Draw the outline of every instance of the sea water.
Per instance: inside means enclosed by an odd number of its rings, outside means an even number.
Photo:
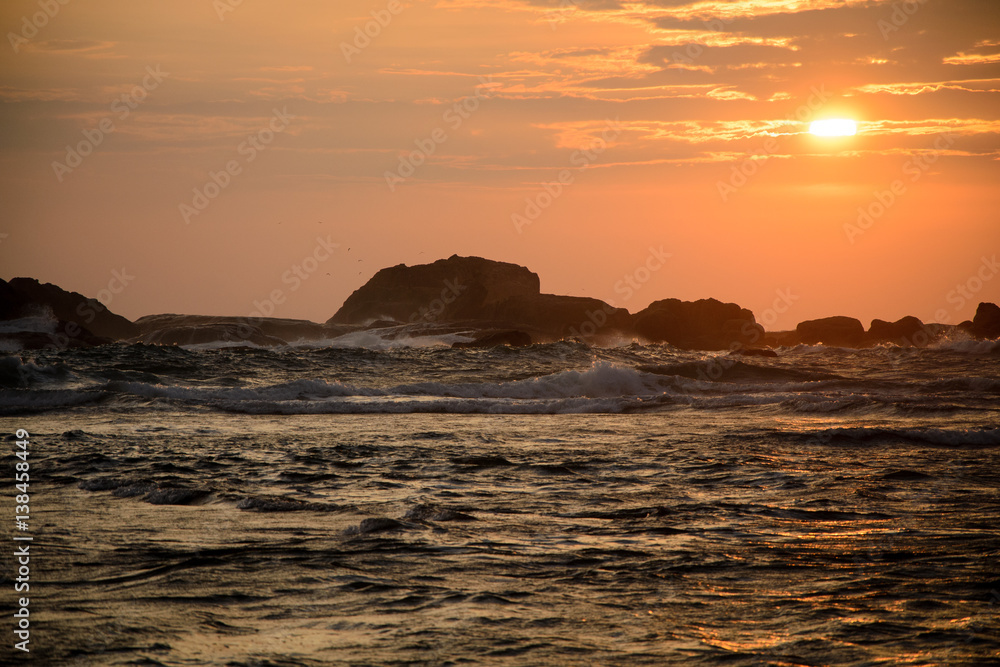
[[[922,349],[887,346],[861,350],[803,346],[778,350],[777,358],[731,356],[634,344],[602,349],[571,342],[485,350],[451,350],[448,337],[394,341],[357,333],[347,338],[280,348],[112,346],[54,352],[22,352],[0,358],[0,433],[6,434],[3,469],[13,487],[17,428],[31,433],[31,650],[38,664],[69,665],[755,665],[995,665],[1000,653],[1000,348],[996,342],[946,342]],[[4,494],[4,522],[13,522],[14,492]],[[0,571],[3,587],[13,586],[14,570]]]

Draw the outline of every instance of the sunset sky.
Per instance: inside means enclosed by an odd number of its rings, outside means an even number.
[[[595,296],[635,312],[656,298],[716,298],[751,308],[768,329],[792,328],[801,320],[830,315],[893,319],[907,315],[954,324],[972,317],[979,301],[1000,302],[1000,39],[1000,4],[994,0],[861,1],[843,0],[742,0],[731,2],[668,0],[288,0],[4,0],[0,15],[6,42],[0,48],[2,112],[0,277],[29,276],[95,297],[104,289],[112,310],[131,318],[162,312],[246,315],[279,291],[273,316],[325,320],[380,267],[428,262],[457,253],[524,264],[540,275],[543,292]],[[856,120],[856,136],[824,138],[807,133],[810,121],[834,117]],[[661,269],[647,271],[649,257],[665,254]]]

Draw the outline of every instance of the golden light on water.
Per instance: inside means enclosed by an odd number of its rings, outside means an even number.
[[[814,121],[810,124],[809,132],[816,136],[825,137],[852,136],[857,133],[857,127],[855,121],[848,119],[826,119]]]

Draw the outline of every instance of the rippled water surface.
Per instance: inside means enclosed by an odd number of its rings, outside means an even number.
[[[994,665],[1000,657],[1000,355],[987,343],[931,350],[795,348],[774,359],[729,358],[640,345],[603,351],[565,343],[519,350],[384,349],[191,350],[122,346],[0,359],[1,432],[31,431],[34,657],[41,664],[255,665],[536,664],[875,665]],[[13,438],[7,435],[4,468],[13,466]]]

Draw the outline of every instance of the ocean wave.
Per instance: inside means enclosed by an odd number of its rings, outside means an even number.
[[[54,390],[32,390],[0,389],[0,415],[9,416],[28,414],[70,408],[97,402],[109,397],[109,393],[98,390],[76,390],[72,389]]]
[[[924,347],[897,344],[890,342],[882,342],[872,346],[859,348],[801,344],[779,348],[779,352],[782,356],[795,353],[813,355],[858,356],[896,356],[903,355],[912,357],[926,351],[937,352],[954,352],[970,355],[1000,355],[1000,340],[978,340],[966,337],[945,337],[935,341]]]
[[[49,313],[8,320],[0,321],[0,335],[11,333],[41,333],[54,334],[59,324],[58,319],[49,311]]]
[[[313,511],[320,512],[337,511],[343,509],[339,506],[330,504],[308,502],[294,498],[280,497],[245,497],[237,503],[237,508],[241,510],[265,513],[276,513],[300,511]]]
[[[26,388],[42,384],[56,382],[68,379],[72,375],[66,365],[48,365],[29,362],[18,356],[2,356],[0,360],[0,387],[13,388]]]
[[[376,396],[385,394],[380,389],[366,388],[335,382],[328,382],[323,380],[303,379],[269,386],[228,388],[215,388],[151,384],[140,382],[110,381],[106,386],[108,391],[151,399],[161,398],[200,402],[218,401],[285,400],[315,400],[333,397],[360,396]]]
[[[617,414],[647,410],[663,406],[664,402],[632,397],[605,398],[601,399],[579,398],[533,400],[517,399],[476,399],[424,397],[417,398],[397,397],[389,397],[379,400],[283,401],[222,401],[211,404],[213,408],[224,411],[245,414],[289,415],[322,414],[523,414],[551,415],[558,414]]]
[[[408,334],[390,337],[384,337],[373,331],[359,331],[346,334],[333,338],[308,340],[304,339],[288,344],[293,347],[306,349],[315,348],[390,350],[402,348],[414,348],[451,347],[453,343],[471,341],[473,336],[453,333],[428,335]]]
[[[961,377],[932,381],[921,386],[921,390],[925,392],[960,391],[967,391],[992,394],[996,394],[1000,393],[1000,379],[984,377]]]
[[[626,396],[650,396],[664,393],[671,385],[650,374],[606,362],[596,362],[586,371],[567,370],[536,378],[499,383],[473,383],[453,384],[429,382],[397,386],[390,391],[394,393],[464,398],[490,398],[535,399],[580,397],[595,398]]]
[[[923,428],[901,429],[878,427],[840,427],[808,432],[794,431],[784,433],[797,439],[819,444],[855,443],[859,444],[876,443],[918,443],[951,447],[984,447],[1000,445],[1000,428],[991,427],[963,429]]]
[[[375,350],[361,349],[191,351],[121,347],[71,353],[77,375],[61,362],[51,366],[14,357],[0,358],[0,409],[5,414],[57,410],[109,398],[113,409],[183,409],[188,406],[251,414],[446,413],[517,414],[612,413],[683,408],[701,409],[768,408],[795,413],[878,412],[897,414],[908,409],[988,409],[988,399],[1000,392],[1000,380],[991,377],[947,376],[929,380],[918,374],[912,381],[903,369],[889,368],[890,378],[852,377],[855,365],[843,361],[825,366],[782,359],[753,363],[726,357],[697,356],[695,360],[664,349],[648,355],[656,363],[636,364],[635,351],[620,352],[609,361],[572,343],[539,346],[540,352],[520,350]],[[986,367],[976,364],[976,375],[989,372]],[[950,360],[948,370],[962,371]],[[397,365],[405,370],[392,378]],[[589,366],[573,369],[590,358]]]
[[[653,374],[677,376],[709,382],[813,382],[844,379],[840,375],[775,366],[757,365],[735,360],[729,357],[717,357],[709,359],[668,364],[639,366],[639,370]]]
[[[929,349],[943,351],[956,352],[973,355],[996,355],[1000,354],[1000,340],[958,340],[944,339],[928,346]]]

